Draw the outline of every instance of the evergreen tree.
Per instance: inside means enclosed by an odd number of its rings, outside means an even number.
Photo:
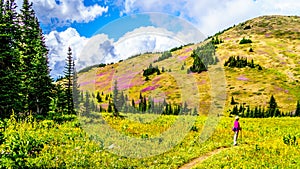
[[[21,85],[22,85],[20,77],[21,73],[20,68],[21,63],[20,60],[20,49],[18,44],[20,37],[19,25],[17,22],[16,3],[12,0],[8,0],[6,1],[0,0],[0,83],[1,81],[0,90],[0,116],[5,117],[9,117],[13,109],[16,112],[22,112],[23,106],[22,104],[23,96],[21,92]]]
[[[120,116],[119,115],[119,111],[122,105],[120,105],[118,96],[119,94],[117,83],[117,81],[114,82],[113,97],[113,101],[112,105],[114,110],[113,111],[113,115],[116,117]]]
[[[235,105],[236,103],[233,96],[232,95],[231,102],[230,104],[232,105]]]
[[[135,103],[133,98],[132,101],[132,107],[135,108]]]
[[[297,101],[296,111],[295,112],[295,116],[298,116],[296,117],[300,116],[300,101]]]
[[[74,114],[75,110],[74,112],[73,94],[73,75],[74,73],[73,60],[71,48],[69,46],[68,51],[67,56],[68,54],[68,56],[66,60],[66,64],[64,74],[65,72],[65,77],[67,81],[66,86],[66,90],[67,108],[68,114]]]
[[[91,108],[90,97],[90,93],[89,95],[88,91],[86,91],[85,96],[84,109],[85,107],[84,114],[82,115],[87,116],[89,116],[91,113]]]
[[[272,117],[276,115],[275,114],[277,108],[277,104],[275,99],[273,95],[272,95],[269,102],[268,113],[268,117]]]
[[[181,70],[184,70],[184,65],[182,65],[181,68]]]
[[[112,106],[112,104],[109,100],[108,107],[107,111],[110,113],[114,112],[113,111]]]
[[[98,103],[101,103],[102,101],[102,99],[98,91],[96,97]]]
[[[75,110],[78,110],[79,108],[80,101],[84,101],[79,99],[80,97],[80,93],[79,88],[80,86],[77,81],[78,79],[77,72],[75,66],[74,59],[73,61],[73,89],[72,87],[73,91],[72,90],[73,94],[73,98],[74,106]]]
[[[32,5],[28,0],[24,0],[22,6],[20,15],[21,21],[21,36],[20,41],[21,51],[21,60],[22,64],[21,66],[23,74],[22,75],[23,87],[22,94],[24,98],[24,106],[27,111],[31,111],[40,114],[45,115],[48,111],[51,98],[52,80],[49,74],[48,60],[47,55],[48,55],[48,51],[45,45],[44,39],[38,20],[35,15]]]

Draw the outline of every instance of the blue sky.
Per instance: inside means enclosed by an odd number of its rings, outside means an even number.
[[[181,38],[191,37],[183,41],[197,41],[193,35],[197,32],[192,28],[195,28],[206,37],[226,28],[252,18],[264,15],[300,15],[300,3],[296,0],[192,0],[174,0],[170,1],[154,0],[31,0],[34,5],[34,9],[41,24],[46,40],[46,44],[49,49],[49,65],[52,70],[51,75],[56,76],[62,72],[67,49],[70,46],[73,50],[73,55],[80,68],[100,62],[109,62],[123,59],[139,52],[158,50],[162,51],[180,43],[170,41],[163,35],[174,36]],[[22,0],[17,0],[17,4],[21,6]],[[148,13],[162,14],[162,16],[158,15],[148,15]],[[85,49],[92,52],[83,52]],[[180,21],[185,24],[178,24]],[[167,14],[169,17],[163,16]]]

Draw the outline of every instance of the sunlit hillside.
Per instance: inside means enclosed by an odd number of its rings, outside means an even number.
[[[220,61],[218,64],[222,66],[225,70],[226,78],[227,105],[224,112],[231,108],[230,103],[232,96],[237,103],[245,105],[267,107],[270,96],[274,95],[278,103],[279,108],[285,112],[290,112],[295,110],[297,100],[300,100],[300,87],[299,83],[300,77],[300,18],[297,16],[263,16],[246,21],[224,31],[218,33],[204,42],[205,43],[218,39],[223,43],[216,44],[216,54]],[[113,81],[117,80],[119,90],[124,91],[132,99],[138,100],[141,91],[142,95],[150,96],[160,102],[164,97],[168,102],[178,104],[190,97],[199,96],[199,103],[201,103],[199,113],[205,113],[211,100],[211,79],[207,72],[197,73],[193,73],[187,76],[187,69],[192,65],[193,61],[191,57],[193,50],[204,43],[184,46],[182,49],[172,51],[172,57],[158,62],[155,62],[163,53],[145,54],[117,63],[100,68],[95,68],[86,73],[79,74],[79,80],[82,90],[97,91],[106,93],[110,93],[114,85]],[[262,68],[262,70],[247,68],[234,68],[224,67],[223,65],[230,56],[237,56],[249,59],[249,61],[253,59],[255,64],[259,64]],[[150,64],[166,71],[158,75],[150,75],[148,81],[146,81],[142,71],[147,68]],[[197,84],[198,90],[186,88],[182,88],[179,83],[185,82]],[[240,44],[240,42],[243,38],[250,39],[253,43]],[[180,78],[185,80],[180,82]]]

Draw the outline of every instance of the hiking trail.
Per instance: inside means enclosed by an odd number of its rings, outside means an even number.
[[[178,168],[181,169],[189,169],[193,167],[197,164],[201,163],[202,162],[208,158],[212,156],[221,152],[222,150],[230,148],[231,147],[224,146],[223,147],[219,147],[216,149],[203,155],[199,157],[194,159],[188,163],[187,163],[182,166]]]

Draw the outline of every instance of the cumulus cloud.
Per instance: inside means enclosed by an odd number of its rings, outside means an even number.
[[[118,57],[115,53],[115,48],[114,44],[113,39],[109,39],[107,35],[103,34],[99,34],[89,38],[89,39],[87,43],[83,46],[81,46],[81,51],[78,57],[77,63],[78,69],[79,70],[85,67],[101,63],[107,63],[115,61],[119,58]]]
[[[90,6],[85,6],[84,4],[84,0],[30,0],[34,5],[33,7],[40,21],[44,24],[51,24],[52,27],[58,26],[62,26],[67,25],[74,22],[82,23],[86,23],[93,20],[97,17],[100,16],[108,11],[108,7],[101,6],[97,4]],[[21,0],[16,0],[20,7],[23,1]]]
[[[175,0],[171,1],[149,0],[145,1],[141,0],[125,0],[123,9],[122,13],[129,14],[137,12],[160,12],[167,13],[179,16],[190,21],[199,28],[199,30],[207,35],[211,35],[234,24],[244,21],[248,19],[262,15],[274,14],[295,15],[300,15],[300,3],[296,0],[231,0],[227,1],[221,0]]]
[[[79,35],[79,33],[73,28],[68,28],[68,29],[62,32],[53,31],[45,36],[45,42],[49,50],[49,66],[51,70],[51,75],[54,77],[58,77],[56,76],[62,75],[62,70],[64,69],[66,56],[67,58],[68,47],[72,47],[72,56],[77,60],[80,53],[81,53],[82,47],[83,46],[87,43],[88,39]]]
[[[141,27],[127,33],[116,41],[115,41],[104,34],[99,34],[89,38],[80,36],[74,28],[69,28],[65,31],[61,32],[53,31],[45,36],[46,44],[49,49],[49,59],[51,71],[51,75],[55,78],[63,74],[65,64],[65,60],[67,56],[67,50],[69,46],[72,48],[72,56],[74,57],[77,70],[93,65],[101,63],[107,63],[116,62],[122,59],[125,59],[133,55],[148,52],[152,52],[165,51],[177,46],[191,42],[186,37],[182,39],[182,33],[178,32],[177,34],[169,31],[164,28],[158,28],[149,26],[147,27]]]
[[[157,28],[150,26],[148,27],[141,27],[136,29],[131,32],[128,32],[115,43],[116,49],[117,54],[123,59],[127,58],[135,54],[143,53],[148,52],[157,52],[164,51],[176,46],[180,46],[181,44],[185,44],[185,42],[175,37],[177,35],[163,28]]]

